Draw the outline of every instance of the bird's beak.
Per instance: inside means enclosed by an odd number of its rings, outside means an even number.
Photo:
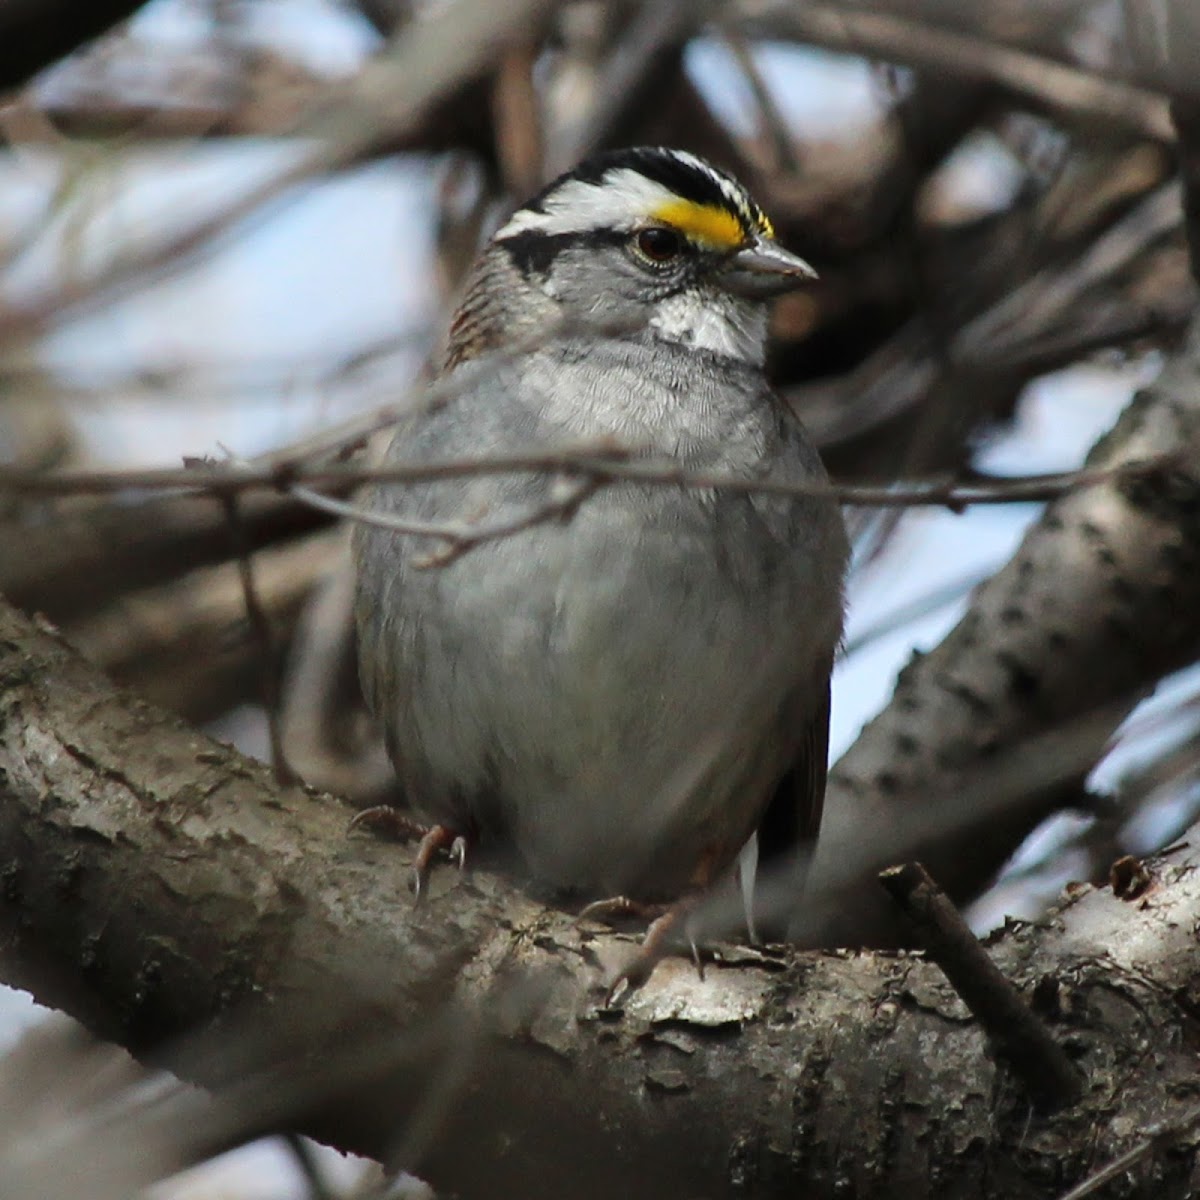
[[[734,252],[727,260],[721,274],[722,284],[735,294],[752,299],[764,299],[791,290],[817,278],[817,273],[810,264],[773,241],[763,238],[758,239]]]

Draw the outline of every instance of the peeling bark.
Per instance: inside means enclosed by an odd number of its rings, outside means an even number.
[[[993,950],[998,964],[1025,990],[1088,1077],[1084,1104],[1054,1118],[1037,1115],[938,970],[914,954],[760,952],[726,946],[702,983],[685,960],[668,960],[618,1014],[598,1007],[603,987],[631,940],[577,924],[486,871],[438,874],[430,904],[414,910],[402,888],[404,852],[345,832],[345,809],[324,795],[274,786],[266,770],[110,686],[54,634],[0,608],[0,935],[4,976],[81,1017],[94,1029],[213,1087],[287,1065],[286,1086],[263,1122],[299,1115],[338,1144],[406,1163],[446,1189],[468,1195],[587,1196],[898,1195],[1048,1197],[1133,1141],[1147,1122],[1176,1115],[1193,1103],[1200,966],[1192,932],[1200,918],[1200,849],[1153,865],[1153,887],[1134,904],[1085,888],[1042,926],[1013,928]],[[1137,1186],[1169,1199],[1200,1183],[1191,1141],[1139,1167]],[[201,1029],[200,1043],[176,1040]]]

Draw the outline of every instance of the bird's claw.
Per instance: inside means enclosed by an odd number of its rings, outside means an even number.
[[[446,851],[451,861],[462,871],[465,867],[467,848],[467,838],[438,823],[424,831],[412,868],[411,884],[414,896],[414,904],[419,904],[427,894],[429,878],[434,860],[439,851]]]
[[[361,810],[352,817],[348,825],[348,832],[369,827],[373,832],[404,841],[420,840],[411,871],[411,888],[414,895],[414,903],[420,903],[427,894],[433,861],[439,852],[445,850],[452,863],[461,871],[465,869],[468,846],[468,838],[438,823],[428,827],[390,805],[378,805]]]
[[[615,1008],[630,994],[644,985],[649,979],[658,963],[671,952],[671,941],[681,923],[701,982],[706,977],[698,945],[691,926],[691,919],[695,905],[694,900],[686,899],[664,909],[658,905],[659,914],[650,924],[641,944],[631,960],[612,982],[607,990],[604,1003],[606,1008]]]
[[[619,1007],[627,994],[636,988],[626,972],[622,972],[615,979],[606,993],[603,1006],[608,1009],[614,1009]]]

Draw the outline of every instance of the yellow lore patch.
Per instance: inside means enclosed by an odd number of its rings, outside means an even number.
[[[741,245],[748,239],[741,222],[734,214],[719,206],[705,205],[682,199],[677,199],[664,204],[650,214],[652,219],[671,226],[692,240],[721,249],[730,249]],[[764,218],[762,233],[769,237],[772,231]]]

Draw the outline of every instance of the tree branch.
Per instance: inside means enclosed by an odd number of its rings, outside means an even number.
[[[244,593],[235,564],[226,563],[196,568],[165,584],[132,592],[77,618],[68,628],[72,641],[114,680],[176,713],[196,722],[216,719],[255,693],[262,674],[262,648],[249,635]],[[254,567],[259,599],[268,620],[282,632],[291,633],[312,593],[332,571],[344,570],[340,532],[332,530],[276,543],[255,553]]]
[[[954,832],[921,858],[941,884],[959,898],[983,886],[1039,818],[1054,808],[1062,784],[1086,776],[1129,709],[1163,676],[1195,661],[1200,652],[1200,321],[1195,319],[1184,347],[1168,363],[1157,381],[1139,394],[1087,459],[1090,470],[1164,453],[1178,454],[1177,468],[1155,481],[1112,483],[1064,497],[1048,506],[1008,565],[977,590],[966,616],[935,650],[915,657],[899,676],[894,696],[832,771],[818,869],[837,876],[840,863],[870,835],[877,845],[875,868],[887,866],[894,851],[889,833],[914,821],[914,811],[946,809],[959,813]],[[858,885],[844,905],[830,905],[831,919],[812,934],[819,940],[849,936],[895,937],[893,915]],[[1037,758],[1031,740],[1051,729],[1077,730],[1068,757],[1053,763],[1049,747]],[[1005,771],[1010,803],[981,810]]]
[[[1108,107],[1115,95],[1128,96],[1127,112],[1110,118],[1153,125],[1159,136],[1171,137],[1169,126],[1161,123],[1166,115],[1142,90],[1188,96],[1196,93],[1195,60],[1197,30],[1177,16],[1170,56],[1158,61],[1147,55],[1135,62],[1111,61],[1103,64],[1108,78],[1087,83],[1085,70],[1058,62],[1039,65],[1037,55],[1063,60],[1071,53],[1058,36],[1064,25],[1081,23],[1088,10],[1100,7],[1092,0],[1039,0],[1035,3],[997,3],[984,6],[892,0],[847,0],[837,5],[796,5],[784,0],[736,0],[727,17],[741,22],[752,36],[825,42],[851,52],[911,58],[915,63],[993,80],[1054,102],[1056,93],[1067,107]],[[1166,0],[1168,14],[1191,12],[1190,0]]]
[[[258,1099],[263,1125],[305,1120],[331,1140],[419,1169],[441,1186],[469,1194],[608,1196],[725,1195],[803,1189],[810,1196],[898,1194],[1048,1196],[1083,1177],[1095,1162],[1137,1142],[1142,1126],[1182,1116],[1195,1076],[1185,998],[1200,984],[1191,931],[1200,915],[1200,851],[1152,867],[1155,884],[1135,905],[1086,889],[1047,928],[1014,930],[992,953],[1068,1043],[1090,1082],[1084,1105],[1051,1119],[1032,1115],[1021,1088],[987,1054],[986,1041],[937,969],[910,955],[775,954],[726,947],[702,983],[686,960],[668,960],[619,1013],[596,1007],[606,981],[632,947],[627,939],[578,925],[485,871],[439,878],[426,908],[409,905],[396,847],[346,835],[344,809],[325,796],[275,785],[266,770],[109,686],[55,635],[0,607],[0,933],[5,977],[82,1017],[95,1029],[221,1091]],[[1191,1155],[1142,1165],[1165,1198],[1184,1195]]]
[[[416,23],[356,78],[343,101],[319,106],[292,130],[301,152],[266,178],[256,182],[220,212],[204,214],[152,241],[133,243],[85,278],[63,280],[19,306],[0,308],[0,347],[33,335],[64,314],[113,295],[148,277],[182,269],[196,254],[293,188],[354,161],[372,149],[411,133],[439,102],[474,77],[497,56],[506,40],[538,23],[551,8],[554,0],[520,0],[497,10],[457,0]]]
[[[1174,133],[1166,99],[1153,92],[991,40],[845,4],[808,4],[791,8],[787,16],[775,19],[787,25],[791,37],[840,51],[887,59],[942,73],[989,81],[1046,105],[1053,113],[1086,118],[1107,128],[1122,127],[1159,141],[1170,142]],[[746,4],[745,9],[752,14],[758,5]]]
[[[93,615],[106,604],[137,589],[166,583],[193,569],[227,560],[232,554],[227,524],[218,503],[206,495],[149,495],[134,503],[120,488],[114,490],[119,499],[77,504],[55,511],[41,521],[8,519],[0,527],[5,552],[0,558],[0,592],[21,608],[43,612],[59,623]],[[327,519],[307,505],[278,494],[245,495],[241,501],[241,520],[253,550],[309,532],[327,523]],[[87,588],[78,586],[81,579],[87,579]]]
[[[676,460],[645,458],[637,446],[623,447],[604,440],[583,444],[542,447],[509,453],[372,465],[246,463],[201,467],[100,470],[53,473],[0,466],[0,494],[37,497],[112,493],[131,489],[204,491],[220,496],[262,488],[279,489],[332,514],[379,522],[379,518],[355,506],[313,494],[312,487],[346,489],[369,482],[410,483],[483,475],[541,473],[572,475],[592,481],[592,489],[620,482],[745,494],[832,497],[847,505],[892,508],[935,505],[958,509],[981,504],[1024,503],[1056,499],[1073,491],[1170,473],[1177,464],[1174,452],[1080,470],[1004,478],[992,482],[861,485],[814,480],[790,481],[687,468]],[[383,523],[395,532],[453,540],[463,535],[463,528],[388,520]]]

